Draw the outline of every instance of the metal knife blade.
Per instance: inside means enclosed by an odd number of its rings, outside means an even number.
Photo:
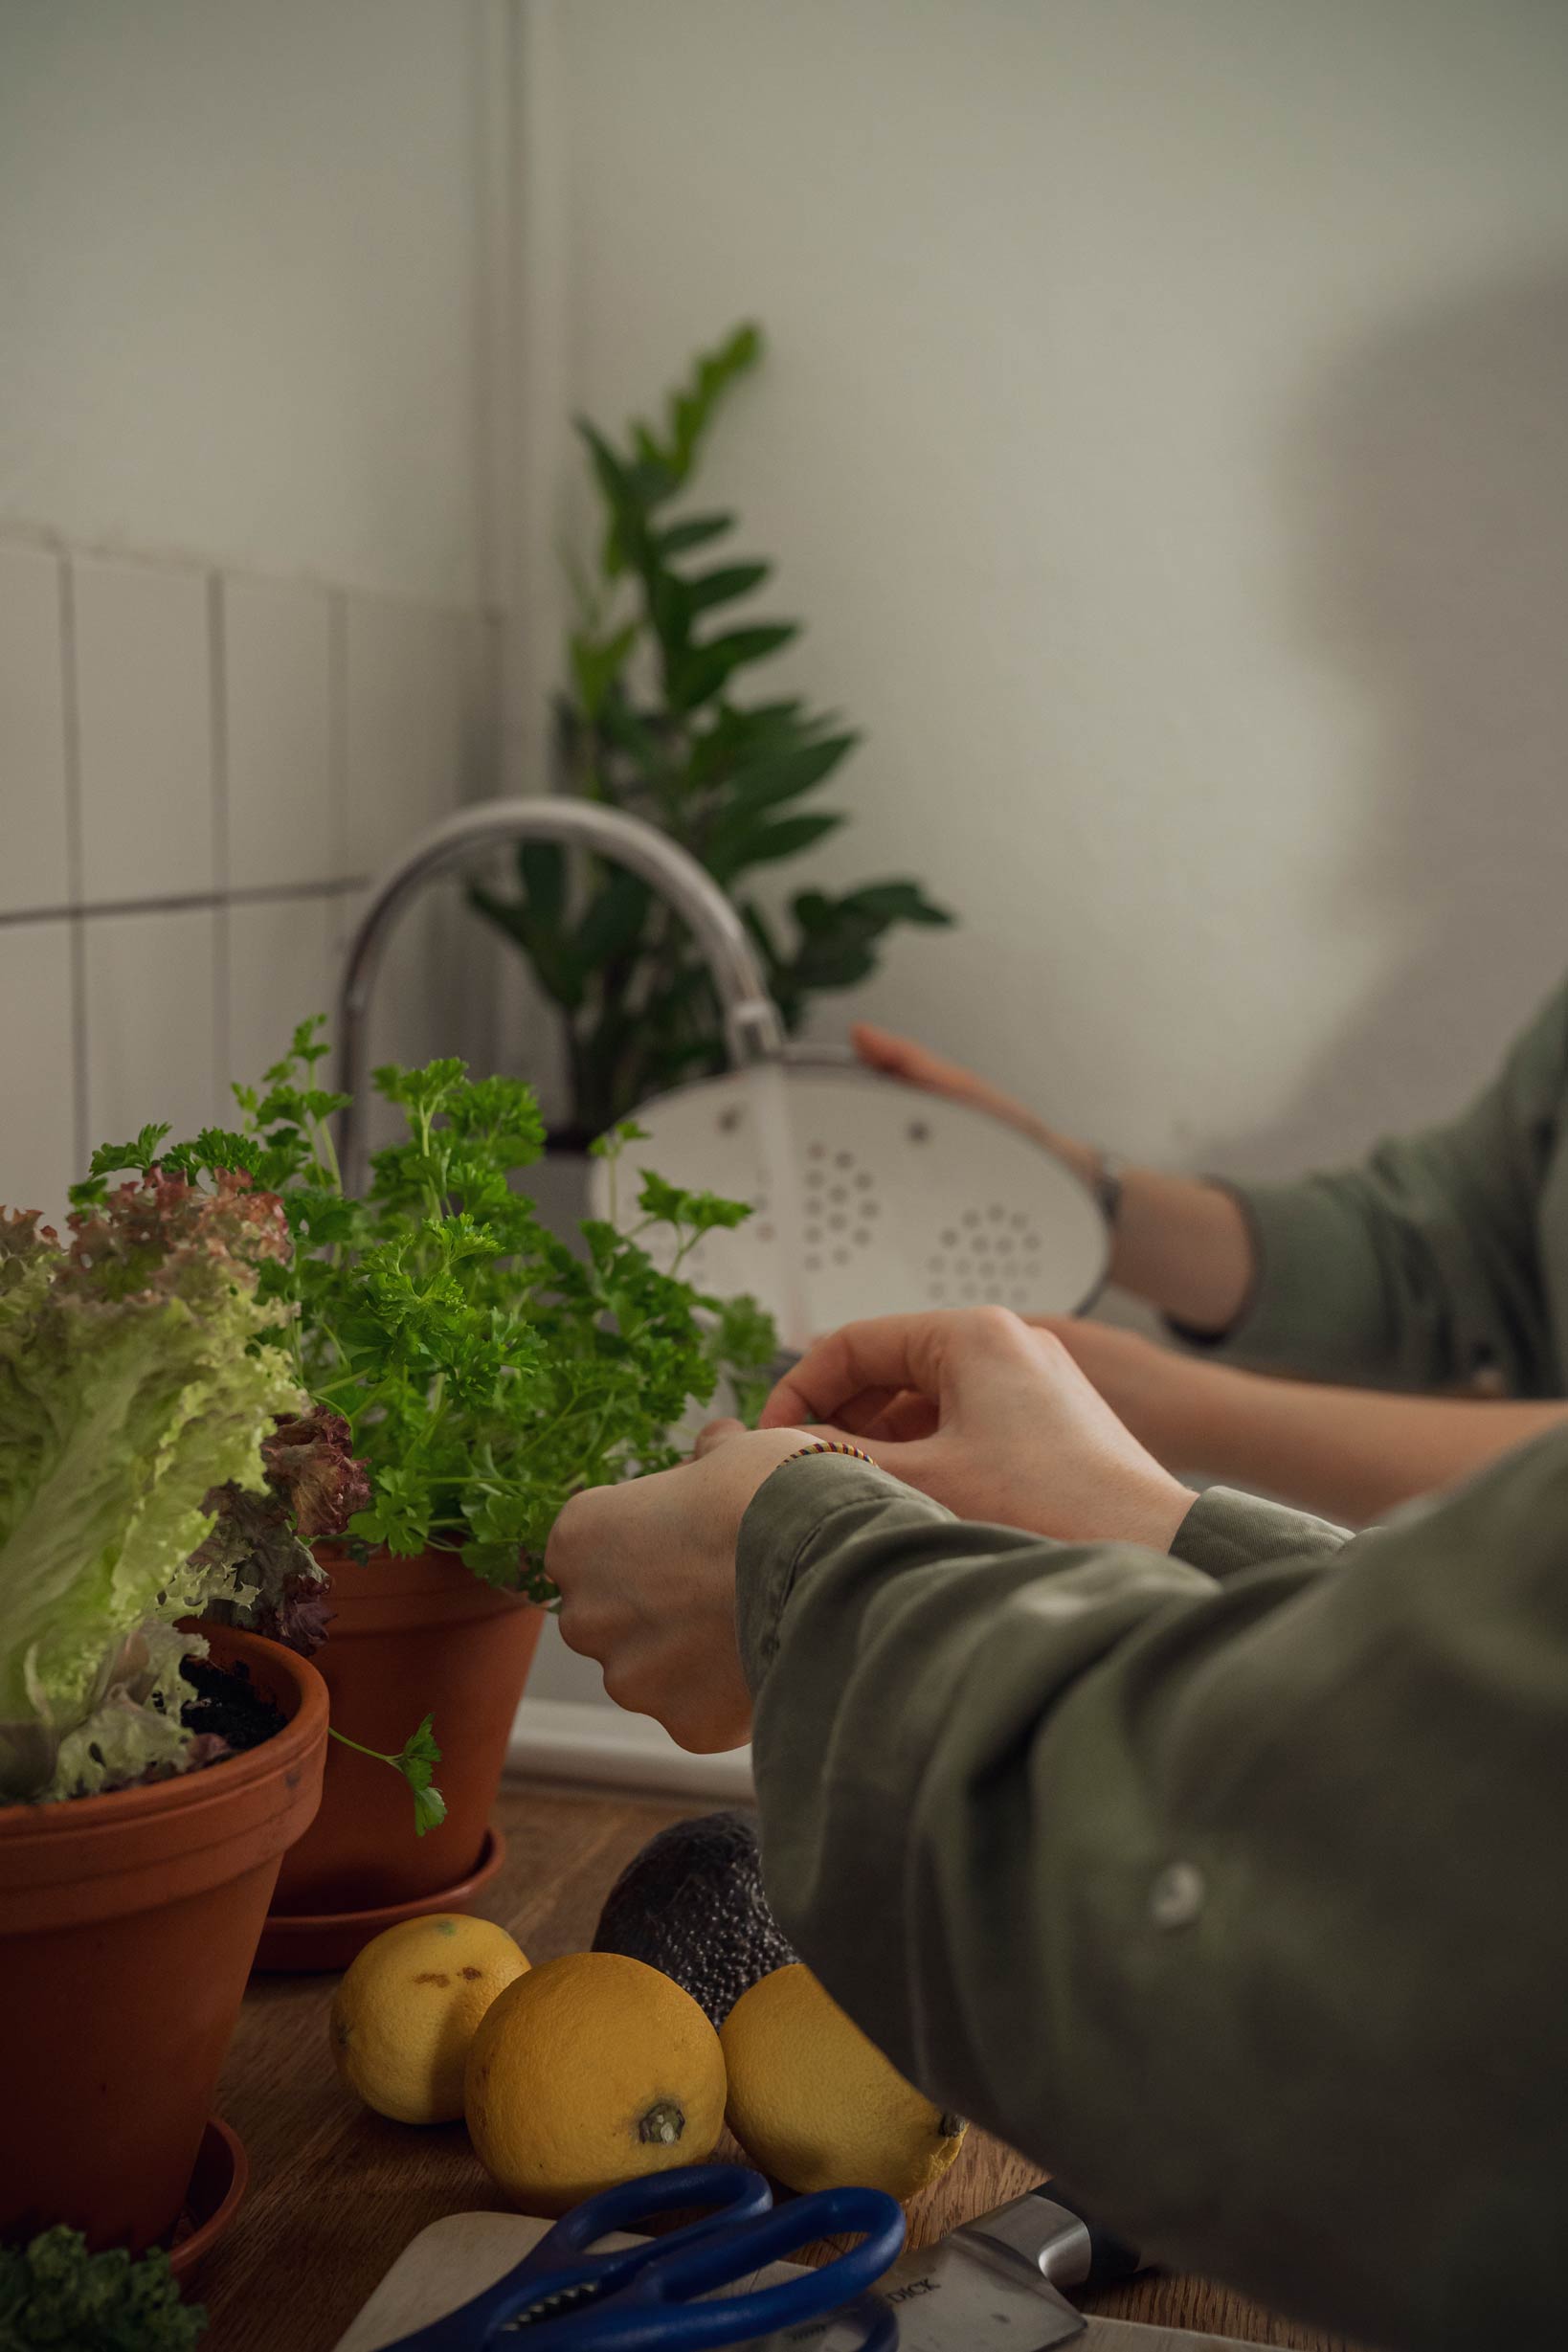
[[[951,2239],[934,2247],[901,2258],[868,2300],[892,2304],[899,2321],[899,2352],[1052,2352],[1069,2344],[1077,2352],[1264,2352],[1262,2347],[1240,2340],[1079,2312],[1047,2282],[997,2270]],[[768,2352],[854,2352],[863,2342],[864,2329],[846,2313],[767,2340]]]
[[[899,2352],[1055,2352],[1055,2347],[1072,2345],[1076,2352],[1263,2352],[1261,2347],[1236,2340],[1079,2312],[1044,2280],[995,2267],[951,2237],[932,2248],[903,2256],[868,2299],[892,2304],[899,2321]],[[766,2339],[766,2352],[857,2352],[865,2332],[849,2313]],[[780,2265],[777,2275],[788,2275],[790,2267]]]
[[[874,2299],[896,2309],[900,2352],[1048,2352],[1069,2343],[1082,2352],[1260,2352],[1235,2340],[1082,2313],[1051,2282],[1058,2274],[1070,2281],[1089,2274],[1092,2233],[1071,2206],[1055,2203],[1049,2189],[1031,2193],[958,2228],[934,2247],[906,2252],[879,2283]],[[849,2315],[790,2331],[768,2343],[800,2352],[853,2352],[863,2339],[863,2328]]]
[[[899,2324],[899,2352],[1048,2352],[1086,2337],[1086,2318],[1040,2275],[992,2263],[951,2238],[931,2247],[904,2254],[878,2284],[871,2299],[893,2306]],[[852,2352],[863,2341],[864,2330],[849,2312],[825,2321],[818,2320],[767,2339],[768,2351],[811,2347],[811,2352]]]

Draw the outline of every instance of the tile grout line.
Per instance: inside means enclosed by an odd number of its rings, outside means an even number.
[[[12,519],[0,519],[0,546],[33,549],[70,562],[73,557],[135,570],[205,576],[213,570],[214,553],[175,548],[163,549],[87,535],[79,538],[57,527]],[[296,571],[224,565],[226,577],[271,588],[346,591],[395,611],[446,612],[458,616],[477,613],[497,619],[504,617],[501,608],[474,602],[462,595],[392,587],[367,579],[343,583],[308,568]]]
[[[199,910],[348,895],[369,885],[370,876],[349,875],[343,878],[178,894],[130,900],[78,903],[0,911],[0,929],[54,922],[87,921],[129,915]]]
[[[222,575],[214,570],[206,577],[209,677],[210,759],[213,822],[213,874],[214,892],[213,958],[213,1111],[216,1117],[230,1063],[232,969],[228,893],[230,878],[229,740],[226,614]]]
[[[68,932],[72,1076],[73,1154],[78,1172],[84,1172],[89,1154],[88,1031],[85,923],[79,907],[84,885],[83,813],[80,783],[78,673],[74,570],[69,555],[58,555],[58,612],[68,896]]]
[[[331,593],[328,610],[329,769],[333,802],[332,837],[335,871],[346,874],[350,858],[348,704],[347,593],[340,588]]]

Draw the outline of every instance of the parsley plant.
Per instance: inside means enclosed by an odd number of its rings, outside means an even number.
[[[585,1221],[586,1264],[547,1229],[512,1178],[543,1154],[544,1127],[531,1088],[508,1077],[471,1078],[459,1059],[375,1071],[375,1089],[403,1112],[404,1136],[373,1156],[371,1182],[362,1199],[345,1196],[328,1125],[346,1099],[317,1083],[327,1046],[311,1019],[259,1087],[235,1087],[241,1124],[166,1148],[167,1128],[146,1127],[132,1144],[101,1149],[78,1200],[101,1198],[111,1172],[157,1164],[193,1178],[235,1168],[282,1200],[295,1245],[290,1262],[265,1267],[262,1287],[296,1310],[291,1325],[300,1380],[315,1401],[344,1415],[371,1483],[370,1503],[349,1520],[349,1536],[406,1557],[432,1548],[455,1551],[484,1580],[548,1602],[542,1556],[554,1520],[572,1492],[675,1463],[674,1430],[692,1401],[708,1402],[722,1371],[731,1377],[743,1414],[754,1409],[775,1339],[771,1318],[749,1297],[723,1302],[697,1292],[681,1268],[705,1232],[742,1221],[745,1206],[640,1172],[639,1222],[624,1235],[609,1221]],[[616,1164],[643,1133],[629,1120],[594,1148]],[[674,1237],[669,1269],[661,1271],[643,1243],[660,1228]]]

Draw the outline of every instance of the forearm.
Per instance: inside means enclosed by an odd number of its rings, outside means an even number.
[[[868,1470],[792,1464],[763,1489],[741,1534],[741,1644],[758,1693],[754,1752],[769,1888],[785,1928],[849,2012],[926,2088],[1061,2171],[1114,2222],[1170,2258],[1232,2278],[1283,2306],[1381,2341],[1479,2348],[1553,2307],[1568,2125],[1519,2086],[1561,2078],[1568,2042],[1558,1986],[1568,1960],[1568,1914],[1556,1874],[1530,1863],[1552,1849],[1568,1735],[1557,1665],[1568,1646],[1558,1560],[1568,1518],[1568,1448],[1541,1448],[1425,1519],[1358,1539],[1358,1565],[1335,1571],[1333,1533],[1306,1530],[1304,1550],[1219,1581],[1193,1564],[1117,1546],[1067,1547],[957,1522]],[[1266,1506],[1205,1495],[1175,1547],[1223,1569],[1269,1553]],[[1445,2211],[1483,2214],[1508,2182],[1507,2229],[1433,2229],[1437,2179]],[[1486,2063],[1454,2067],[1489,1985]],[[1472,1606],[1485,1597],[1487,1640],[1466,1638]]]
[[[1173,1320],[1198,1333],[1223,1333],[1236,1320],[1248,1298],[1255,1273],[1253,1238],[1244,1213],[1232,1194],[1215,1184],[1141,1166],[1122,1170],[1120,1204],[1111,1240],[1110,1280],[1119,1288],[1149,1302]],[[1101,1157],[1093,1148],[1041,1122],[1033,1123],[1037,1137],[1092,1190]]]
[[[1251,1230],[1237,1198],[1218,1185],[1142,1167],[1125,1171],[1109,1278],[1120,1288],[1151,1303],[1176,1323],[1204,1333],[1225,1332],[1241,1314],[1252,1286],[1255,1268]]]
[[[1162,1449],[1169,1466],[1255,1489],[1348,1525],[1366,1525],[1414,1497],[1453,1488],[1524,1443],[1568,1422],[1568,1404],[1412,1397],[1267,1378],[1217,1366],[1194,1366],[1181,1385],[1178,1425]]]

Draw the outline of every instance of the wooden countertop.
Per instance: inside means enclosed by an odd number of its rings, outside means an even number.
[[[250,2190],[232,2228],[190,2284],[211,2316],[204,2352],[329,2352],[403,2247],[426,2225],[451,2211],[504,2206],[471,2152],[461,2124],[423,2129],[394,2125],[362,2110],[341,2090],[328,2052],[326,2017],[335,1977],[254,1979],[220,2085],[219,2109],[246,2142],[251,2167]],[[503,1792],[497,1815],[509,1842],[506,1864],[479,1907],[509,1929],[535,1961],[589,1945],[604,1895],[622,1866],[653,1832],[702,1808],[602,1792],[512,1782]],[[1098,2298],[1095,2309],[1312,2352],[1349,2352],[1340,2340],[1274,2319],[1227,2290],[1186,2278],[1159,2276]],[[1042,2172],[1004,2146],[974,2131],[951,2173],[911,2210],[911,2232],[921,2243],[1032,2186]]]

